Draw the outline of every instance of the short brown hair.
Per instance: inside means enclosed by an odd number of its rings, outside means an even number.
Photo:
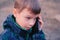
[[[15,0],[14,7],[15,8],[20,10],[20,11],[25,8],[29,8],[33,13],[38,14],[42,11],[41,10],[40,6],[38,2],[38,0]]]

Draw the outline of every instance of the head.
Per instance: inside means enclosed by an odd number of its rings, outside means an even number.
[[[13,14],[16,19],[16,22],[23,28],[27,30],[29,29],[35,24],[36,20],[36,19],[40,13],[41,9],[39,5],[38,0],[15,0],[14,7]]]

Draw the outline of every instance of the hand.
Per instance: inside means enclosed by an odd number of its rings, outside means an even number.
[[[40,31],[43,25],[43,21],[40,13],[39,17],[38,22],[39,20],[38,25],[39,25],[39,29]]]

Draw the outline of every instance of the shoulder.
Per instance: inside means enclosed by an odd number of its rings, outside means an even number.
[[[12,34],[12,31],[11,33],[9,29],[5,29],[1,34],[0,36],[0,40],[8,40]]]
[[[45,32],[44,34],[43,30],[39,30],[37,34],[38,36],[39,37],[44,40],[46,40],[45,36]]]
[[[35,34],[33,34],[33,39],[44,40],[46,40],[44,32],[41,30],[39,31]]]

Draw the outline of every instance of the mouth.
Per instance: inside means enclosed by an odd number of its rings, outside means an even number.
[[[31,27],[26,27],[27,30],[31,29],[29,28]]]

